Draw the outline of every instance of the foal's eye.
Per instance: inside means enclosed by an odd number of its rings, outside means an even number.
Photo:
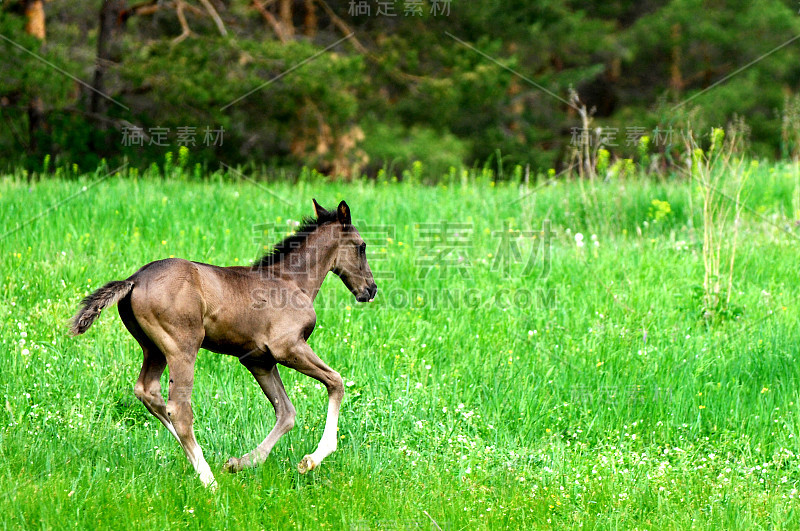
[[[365,255],[366,249],[366,243],[362,243],[359,247],[359,251],[361,255]]]

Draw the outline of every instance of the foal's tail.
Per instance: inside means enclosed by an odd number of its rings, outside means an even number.
[[[72,320],[72,324],[70,328],[70,332],[73,336],[84,333],[99,316],[102,310],[107,307],[115,304],[129,293],[134,286],[134,282],[130,280],[125,280],[121,281],[113,281],[106,284],[85,298],[81,302],[81,308]]]

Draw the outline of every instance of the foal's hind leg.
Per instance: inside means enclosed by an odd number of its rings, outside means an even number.
[[[170,432],[176,439],[180,440],[172,423],[167,416],[166,405],[161,394],[160,378],[167,365],[164,355],[152,344],[143,343],[142,347],[144,359],[142,368],[134,388],[134,394],[143,403],[150,413],[156,417]]]
[[[167,365],[166,359],[163,353],[146,334],[132,312],[130,297],[126,297],[119,302],[119,310],[120,316],[125,326],[141,346],[143,353],[143,365],[134,388],[134,394],[145,406],[151,414],[155,416],[170,432],[176,439],[180,440],[172,423],[167,416],[166,405],[161,394],[160,378]]]
[[[120,301],[120,314],[128,329],[138,340],[143,335],[162,353],[169,369],[169,397],[164,411],[167,421],[174,427],[174,432],[189,460],[206,486],[215,486],[214,477],[194,434],[191,396],[194,380],[194,364],[204,337],[203,314],[204,303],[198,289],[200,281],[196,269],[187,261],[159,261],[137,272],[136,285],[128,297]],[[157,413],[163,411],[156,407]]]
[[[190,354],[171,349],[166,352],[169,368],[169,395],[166,407],[167,416],[174,426],[179,441],[185,453],[205,486],[216,487],[216,482],[208,464],[205,459],[201,448],[197,442],[193,428],[193,413],[191,405],[191,396],[194,379],[194,368],[197,350]]]
[[[230,458],[224,468],[229,471],[236,472],[249,467],[255,466],[265,461],[280,437],[292,429],[294,425],[296,413],[295,409],[287,395],[276,365],[270,367],[242,362],[253,375],[266,396],[273,405],[276,415],[276,423],[266,438],[256,449],[240,458]]]

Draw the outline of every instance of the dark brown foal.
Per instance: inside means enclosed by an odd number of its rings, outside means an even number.
[[[292,368],[323,383],[327,387],[329,402],[325,428],[317,449],[299,462],[298,469],[303,473],[316,467],[336,449],[339,410],[344,390],[342,378],[316,355],[306,342],[317,322],[313,302],[328,271],[336,273],[360,302],[372,301],[378,291],[366,257],[366,244],[352,224],[348,206],[343,200],[335,211],[327,211],[314,201],[316,219],[308,219],[294,235],[287,238],[251,267],[221,267],[178,259],[168,259],[150,263],[126,280],[110,282],[86,298],[73,321],[71,332],[76,335],[84,333],[105,307],[118,303],[121,320],[143,349],[144,362],[133,392],[152,414],[159,419],[178,441],[205,485],[216,485],[213,474],[194,435],[191,402],[196,357],[200,348],[236,356],[251,373],[275,409],[277,423],[260,445],[240,458],[230,458],[225,469],[236,471],[259,464],[265,460],[279,439],[294,426],[295,410],[287,395],[277,369],[278,364]],[[166,404],[161,394],[160,377],[169,366],[169,389]]]

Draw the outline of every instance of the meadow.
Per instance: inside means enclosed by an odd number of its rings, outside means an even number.
[[[292,183],[258,180],[264,175],[216,172],[197,176],[182,170],[108,173],[105,169],[42,180],[21,174],[0,177],[0,421],[0,512],[4,528],[195,528],[470,529],[474,528],[703,529],[787,529],[800,527],[800,492],[798,324],[798,168],[789,164],[764,164],[752,175],[744,191],[730,306],[713,320],[703,316],[702,218],[692,186],[684,178],[608,180],[591,186],[570,179],[525,186],[516,180],[494,183],[485,171],[458,171],[438,185],[376,181],[329,182],[305,174]],[[69,338],[66,327],[81,298],[109,280],[126,278],[147,262],[171,256],[222,265],[249,264],[311,212],[312,196],[329,209],[345,198],[368,245],[368,256],[380,290],[373,304],[358,304],[333,274],[325,281],[317,303],[318,325],[309,344],[346,382],[338,449],[316,471],[299,475],[295,464],[316,445],[324,425],[326,393],[317,382],[285,368],[280,372],[299,416],[263,466],[232,475],[221,472],[226,460],[255,448],[273,425],[274,412],[252,378],[236,359],[200,351],[193,398],[196,434],[220,486],[216,493],[203,488],[176,442],[132,394],[142,354],[110,307],[84,336]]]

